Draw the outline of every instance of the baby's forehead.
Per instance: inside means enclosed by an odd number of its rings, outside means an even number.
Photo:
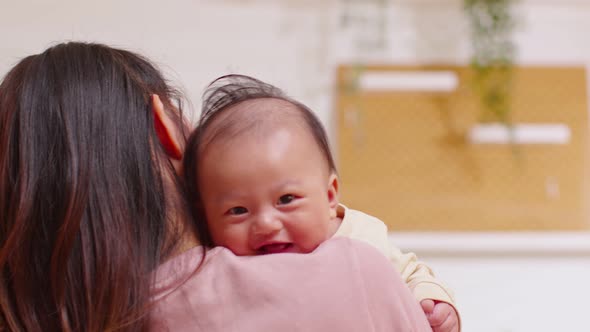
[[[268,119],[273,120],[277,120],[286,119],[290,117],[296,116],[303,120],[302,113],[303,111],[296,105],[289,101],[277,98],[256,98],[254,99],[246,100],[231,106],[227,109],[225,111],[228,117],[234,116],[237,117],[248,117],[252,118],[261,117],[257,120],[263,121]]]
[[[214,143],[218,141],[224,141],[244,138],[244,136],[264,138],[267,135],[272,133],[280,128],[284,129],[301,130],[313,137],[311,130],[305,120],[304,111],[294,104],[285,100],[274,98],[258,98],[240,102],[227,108],[216,118],[212,122],[208,127],[204,135],[209,143]]]
[[[299,146],[315,150],[321,155],[323,159],[327,159],[315,137],[314,130],[307,120],[305,110],[299,106],[286,100],[275,98],[258,98],[244,101],[224,109],[210,124],[204,133],[201,146],[199,150],[200,158],[211,152],[222,155],[233,149],[240,149],[251,144],[261,144],[270,140],[275,141],[280,133],[289,132],[288,136],[297,141]]]

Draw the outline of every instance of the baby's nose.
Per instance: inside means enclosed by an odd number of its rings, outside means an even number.
[[[277,232],[282,229],[282,223],[278,217],[272,213],[261,213],[256,219],[252,227],[253,233],[258,236],[265,235],[273,234]]]

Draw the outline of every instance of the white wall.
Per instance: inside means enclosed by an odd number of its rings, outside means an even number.
[[[297,92],[301,90],[302,78],[297,75],[302,72],[299,60],[303,43],[295,41],[296,35],[282,22],[286,12],[279,6],[237,6],[216,1],[175,1],[165,5],[160,1],[114,1],[82,1],[72,0],[50,1],[22,1],[0,0],[0,72],[4,73],[20,57],[33,52],[38,52],[55,43],[64,40],[81,40],[101,42],[141,52],[155,60],[176,80],[181,82],[191,98],[198,104],[198,98],[206,84],[219,75],[230,72],[240,72],[254,75]]]
[[[102,42],[141,52],[158,62],[174,81],[180,82],[198,108],[200,95],[207,82],[222,74],[233,72],[250,74],[280,86],[315,109],[328,128],[332,129],[331,100],[335,66],[341,62],[353,62],[361,59],[386,63],[466,62],[469,55],[468,35],[459,0],[397,0],[388,9],[388,47],[372,53],[354,46],[355,32],[339,25],[338,16],[342,6],[338,0],[243,0],[182,0],[166,2],[149,0],[101,1],[58,0],[54,1],[0,0],[0,75],[4,74],[17,60],[28,54],[41,51],[52,44],[64,40],[82,40]],[[532,249],[497,253],[505,245],[499,234],[487,250],[471,250],[460,245],[469,239],[485,237],[477,234],[464,237],[440,233],[432,238],[422,234],[394,234],[394,240],[403,248],[417,250],[455,290],[462,312],[465,332],[538,331],[573,331],[588,330],[585,314],[590,288],[583,283],[590,278],[590,251],[582,248],[550,253],[529,242]],[[515,10],[521,22],[515,34],[519,50],[518,61],[523,64],[590,64],[590,0],[521,0]],[[552,246],[571,243],[570,236],[550,236],[537,242],[553,241]],[[423,246],[425,242],[445,244],[435,249]],[[463,250],[450,250],[458,245]]]
[[[463,320],[463,332],[587,331],[587,300],[590,295],[590,288],[586,284],[590,276],[590,234],[570,233],[542,233],[526,232],[513,234],[493,233],[446,234],[436,233],[417,233],[391,234],[393,244],[413,251],[425,262],[434,269],[440,279],[445,281],[454,291]]]
[[[584,256],[574,256],[546,257],[534,255],[528,255],[512,257],[468,255],[468,257],[432,257],[424,254],[421,258],[428,262],[438,273],[439,277],[449,281],[450,285],[454,288],[463,320],[464,331],[477,332],[587,331],[587,300],[590,295],[590,289],[587,284],[590,273],[590,258],[587,252]]]

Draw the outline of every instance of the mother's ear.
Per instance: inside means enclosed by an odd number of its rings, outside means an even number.
[[[182,152],[180,143],[178,137],[182,137],[178,133],[178,128],[176,124],[172,122],[165,110],[162,102],[157,94],[152,94],[151,99],[152,110],[154,117],[155,129],[160,142],[168,156],[173,159],[178,160],[182,160]]]

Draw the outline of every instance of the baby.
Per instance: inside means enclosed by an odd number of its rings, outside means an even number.
[[[213,82],[205,94],[203,111],[198,128],[189,139],[184,160],[184,172],[192,208],[204,246],[225,246],[238,255],[254,255],[284,253],[309,253],[332,236],[344,236],[365,241],[374,246],[386,255],[400,272],[425,312],[433,331],[460,331],[460,322],[450,291],[434,278],[432,271],[411,253],[405,254],[390,244],[385,224],[378,219],[340,205],[338,197],[339,184],[335,165],[324,128],[311,110],[304,105],[289,98],[278,88],[246,76],[228,75]]]

